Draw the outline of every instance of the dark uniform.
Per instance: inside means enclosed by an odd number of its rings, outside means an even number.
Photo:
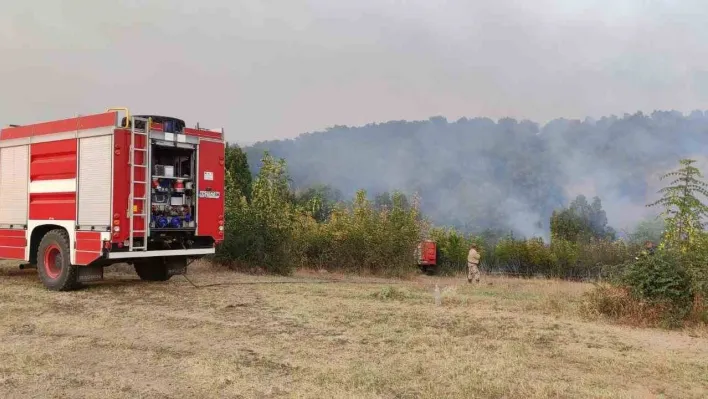
[[[653,242],[649,241],[645,241],[645,247],[639,254],[635,259],[637,259],[637,261],[640,257],[651,256],[649,255],[654,255],[656,248],[656,247]]]

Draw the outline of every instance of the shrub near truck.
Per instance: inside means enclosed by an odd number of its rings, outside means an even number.
[[[39,276],[46,287],[53,290],[69,290],[77,287],[79,283],[103,279],[103,267],[120,262],[132,263],[140,277],[146,280],[167,280],[173,275],[184,273],[189,259],[214,254],[216,245],[224,238],[224,143],[223,130],[216,131],[199,128],[187,128],[181,119],[150,115],[132,116],[126,107],[98,114],[22,126],[12,125],[0,131],[0,259],[22,260],[37,268]],[[120,121],[119,111],[126,114]]]

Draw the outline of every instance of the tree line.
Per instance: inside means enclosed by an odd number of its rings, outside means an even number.
[[[347,198],[353,198],[357,190],[363,189],[372,194],[398,190],[419,195],[421,211],[436,225],[450,226],[465,232],[480,233],[486,230],[513,231],[516,236],[550,235],[550,219],[554,210],[569,204],[577,194],[599,195],[618,234],[640,221],[648,195],[655,193],[653,173],[667,170],[681,157],[696,157],[708,153],[704,137],[708,124],[708,115],[699,110],[686,115],[672,111],[657,111],[650,114],[639,113],[580,120],[557,119],[545,124],[513,119],[464,118],[454,121],[436,117],[421,121],[394,121],[357,127],[335,126],[323,131],[303,134],[294,139],[265,141],[245,148],[252,174],[259,172],[263,151],[287,160],[294,187],[306,188],[325,182]]]

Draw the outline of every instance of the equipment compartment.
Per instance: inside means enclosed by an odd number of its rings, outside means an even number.
[[[155,233],[174,231],[194,231],[196,227],[195,217],[196,213],[196,201],[194,187],[194,183],[196,160],[196,150],[192,148],[184,148],[171,145],[162,145],[153,142],[151,154],[151,218],[150,231]]]

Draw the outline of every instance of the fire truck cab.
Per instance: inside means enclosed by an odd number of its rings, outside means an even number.
[[[36,268],[43,284],[50,290],[71,290],[85,282],[103,279],[103,267],[116,263],[131,263],[142,280],[164,281],[175,275],[184,273],[189,260],[215,253],[215,246],[224,238],[224,209],[225,147],[223,129],[186,128],[184,121],[176,118],[150,115],[131,115],[127,108],[112,108],[103,113],[22,126],[12,125],[0,131],[0,259],[21,260]]]

